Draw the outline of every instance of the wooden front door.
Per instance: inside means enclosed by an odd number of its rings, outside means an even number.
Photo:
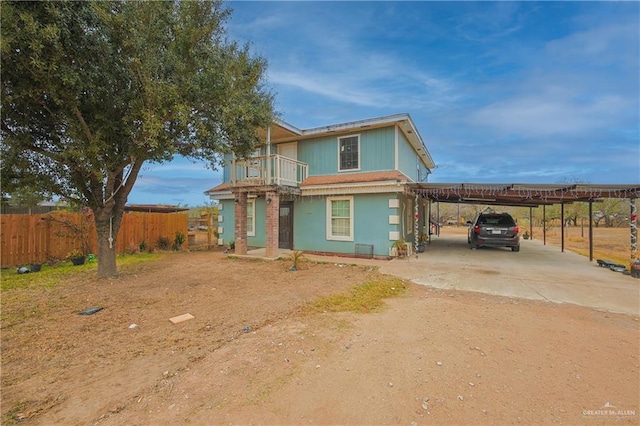
[[[293,249],[293,202],[281,202],[279,209],[279,243],[278,247],[284,249]]]

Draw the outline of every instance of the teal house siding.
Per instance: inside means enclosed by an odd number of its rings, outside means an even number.
[[[361,172],[392,170],[394,169],[394,127],[385,127],[387,128],[375,129],[361,133],[360,143],[361,153]]]
[[[327,243],[325,230],[326,216],[325,197],[303,197],[295,201],[294,208],[294,248],[298,250],[317,251],[329,251]]]
[[[224,166],[223,167],[223,182],[230,182],[231,178],[230,172],[231,166],[232,157],[231,154],[224,154],[223,161]]]
[[[299,199],[294,205],[294,249],[305,251],[328,252],[348,254],[354,254],[356,244],[368,244],[373,245],[375,256],[388,256],[390,248],[393,242],[389,240],[389,231],[398,231],[398,225],[389,225],[389,215],[396,214],[396,209],[388,208],[389,198],[396,198],[396,194],[370,194],[354,195],[354,241],[335,241],[326,239],[326,228],[327,224],[326,209],[326,197],[312,197]]]
[[[408,177],[414,180],[417,180],[417,164],[420,162],[414,149],[401,132],[399,132],[398,143],[398,169]]]
[[[397,225],[389,225],[389,215],[395,214],[395,209],[389,207],[389,199],[396,198],[397,194],[364,194],[355,196],[354,213],[355,218],[354,225],[354,243],[365,244],[372,244],[374,247],[374,255],[381,256],[388,256],[390,248],[394,241],[389,241],[389,232],[397,230]],[[352,253],[356,250],[354,245]]]
[[[219,224],[219,228],[222,228],[223,232],[219,234],[219,238],[223,238],[224,245],[228,245],[235,238],[234,234],[235,230],[234,226],[235,222],[235,211],[234,200],[220,200],[220,205],[223,206],[218,215],[223,217],[223,221]]]
[[[309,176],[320,175],[329,175],[336,174],[338,169],[337,138],[334,136],[326,136],[328,137],[317,138],[303,141],[298,144],[298,161],[309,164]]]
[[[363,172],[389,170],[394,170],[394,127],[389,127],[350,134],[340,135],[340,137],[360,134],[360,168],[353,172]],[[338,136],[328,136],[320,138],[305,140],[298,143],[298,160],[305,163],[309,164],[309,175],[333,175],[339,173],[351,173],[348,171],[338,172]]]

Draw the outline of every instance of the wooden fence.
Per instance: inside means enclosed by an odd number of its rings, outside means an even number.
[[[87,214],[60,212],[53,212],[48,214],[34,215],[0,215],[0,268],[45,262],[50,260],[65,259],[68,253],[74,249],[83,250],[88,253],[97,253],[97,238],[92,213]],[[188,247],[187,235],[188,217],[186,213],[125,213],[116,241],[116,254],[138,251],[143,241],[147,249],[156,248],[160,237],[164,237],[173,243],[177,231],[185,236],[184,248]]]

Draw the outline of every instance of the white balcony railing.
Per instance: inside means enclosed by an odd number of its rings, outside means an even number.
[[[308,175],[308,165],[290,158],[278,155],[253,157],[243,160],[232,160],[230,177],[232,186],[245,185],[280,185],[297,187]]]

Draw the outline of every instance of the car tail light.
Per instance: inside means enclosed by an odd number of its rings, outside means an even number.
[[[519,233],[519,229],[518,226],[515,226],[514,229],[514,235],[517,235]]]
[[[475,234],[479,234],[480,230],[479,226],[477,225],[475,225],[473,229],[473,230]]]

